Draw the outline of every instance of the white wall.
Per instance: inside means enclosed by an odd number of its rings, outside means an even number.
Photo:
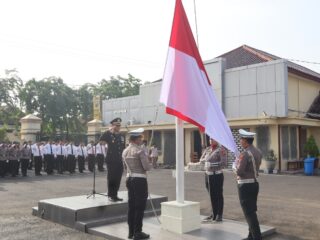
[[[219,102],[223,109],[224,107],[224,97],[222,89],[224,88],[224,84],[223,80],[224,78],[224,72],[226,64],[226,63],[224,58],[217,58],[205,62],[205,68],[207,72],[208,76],[210,80],[218,102]]]
[[[288,76],[286,63],[282,60],[277,60],[275,61],[236,68],[225,70],[225,86],[224,90],[225,102],[225,113],[227,118],[243,118],[258,117],[262,116],[262,111],[266,112],[268,116],[272,116],[283,117],[287,116],[287,92]]]
[[[103,100],[102,105],[103,120],[104,124],[108,125],[111,120],[117,117],[121,117],[124,125],[133,120],[132,124],[147,124],[149,120],[153,124],[155,120],[157,124],[162,123],[174,123],[174,119],[172,116],[165,113],[165,109],[163,105],[159,103],[160,92],[161,86],[161,82],[154,83],[148,84],[140,86],[140,94],[136,96],[125,97],[116,99],[107,100]]]
[[[225,61],[222,57],[205,62],[205,66],[210,79],[218,101],[221,103],[227,118],[240,118],[261,117],[263,110],[270,116],[284,117],[287,116],[288,106],[287,88],[288,82],[288,76],[286,62],[283,60],[279,60],[242,67],[224,70]],[[165,123],[174,123],[174,118],[170,115],[166,114],[164,106],[159,103],[160,91],[162,81],[140,86],[140,94],[136,96],[127,97],[116,99],[104,100],[102,104],[103,118],[104,124],[107,124],[116,117],[121,117],[126,125],[130,120],[134,120],[133,124],[147,124],[148,120],[153,124],[156,117],[156,124]]]

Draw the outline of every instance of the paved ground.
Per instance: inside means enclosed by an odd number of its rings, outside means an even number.
[[[46,176],[38,177],[33,176],[25,178],[20,177],[0,179],[0,239],[4,240],[59,239],[81,240],[87,239],[92,240],[101,238],[93,236],[56,224],[38,218],[31,215],[31,208],[37,205],[38,200],[52,198],[86,194],[91,192],[92,186],[92,173],[85,173],[81,175],[78,173],[71,176],[67,174],[63,175]],[[278,233],[267,240],[285,239],[292,240],[309,239],[315,240],[320,238],[320,177],[269,175],[261,175],[260,180],[260,192],[258,205],[260,222],[263,224],[276,227]],[[203,173],[195,172],[190,172],[185,174],[185,199],[195,201],[201,201],[201,214],[208,214],[210,210],[209,198],[205,190]],[[224,187],[225,207],[224,217],[233,220],[244,220],[238,200],[236,186],[233,174],[225,171],[225,183]],[[149,176],[149,189],[151,193],[169,196],[169,200],[175,200],[175,181],[172,177],[172,171],[160,169],[152,172]],[[106,192],[106,173],[99,173],[96,181],[97,191]],[[125,190],[124,179],[120,189]]]

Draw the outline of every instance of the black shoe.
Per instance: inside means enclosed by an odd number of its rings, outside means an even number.
[[[249,231],[248,238],[247,236],[246,240],[253,240],[253,238],[250,232]]]
[[[110,197],[107,199],[111,202],[116,202],[117,201],[116,198],[112,197]]]
[[[216,219],[214,220],[217,222],[222,222],[223,220],[222,215],[217,215]]]
[[[129,233],[128,235],[128,239],[133,239],[134,234],[133,233]]]
[[[117,195],[114,199],[117,201],[123,201],[123,199],[118,197]]]
[[[143,232],[137,232],[139,233],[135,233],[133,239],[133,240],[137,240],[148,239],[150,238],[150,235]]]
[[[211,222],[215,220],[217,218],[212,216],[214,215],[211,215],[207,217],[202,220],[204,222]]]

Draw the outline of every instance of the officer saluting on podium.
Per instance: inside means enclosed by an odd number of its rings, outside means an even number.
[[[100,141],[104,141],[108,144],[107,155],[106,159],[107,169],[108,192],[109,200],[114,202],[119,201],[124,200],[118,197],[118,192],[120,185],[123,170],[122,153],[125,145],[124,138],[120,133],[121,122],[121,118],[116,118],[111,121],[111,128],[105,132],[103,134],[100,138]]]
[[[258,176],[258,172],[260,167],[262,155],[259,149],[256,148],[252,145],[254,138],[255,133],[246,131],[240,128],[239,133],[241,138],[240,143],[244,150],[240,155],[238,159],[234,170],[237,175],[238,189],[239,198],[241,206],[247,222],[249,226],[249,231],[248,240],[261,240],[261,232],[256,212],[257,210],[257,200],[259,189]]]
[[[143,128],[139,128],[139,129],[129,132],[130,136],[130,143],[128,147],[124,150],[122,156],[125,166],[127,170],[127,177],[126,184],[128,191],[128,217],[129,233],[128,238],[136,240],[143,239],[147,239],[151,236],[142,231],[142,225],[144,212],[148,196],[148,187],[147,182],[146,171],[150,170],[150,167],[147,154],[141,146],[142,142],[142,134],[144,130]]]

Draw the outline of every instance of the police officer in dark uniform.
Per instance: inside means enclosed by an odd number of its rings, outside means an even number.
[[[147,200],[148,196],[148,188],[146,172],[151,169],[148,159],[148,155],[145,151],[141,146],[142,142],[142,133],[145,129],[141,128],[140,129],[134,130],[130,132],[130,143],[128,147],[124,150],[122,155],[125,166],[127,170],[127,177],[126,184],[128,191],[128,218],[129,234],[127,238],[137,240],[144,239],[148,239],[151,235],[142,232],[143,218]]]
[[[2,143],[0,143],[0,177],[5,177],[7,170],[7,163],[8,159],[7,152],[8,152],[6,144]]]
[[[116,118],[111,121],[111,128],[105,132],[103,134],[100,138],[100,141],[105,141],[108,145],[107,154],[106,158],[107,170],[108,192],[109,200],[113,202],[120,201],[124,200],[118,197],[118,192],[120,185],[121,179],[123,172],[122,153],[124,149],[125,144],[124,137],[120,134],[121,120],[120,118]]]
[[[249,226],[248,240],[261,240],[261,232],[259,223],[256,212],[257,210],[257,199],[259,191],[258,174],[261,162],[262,155],[259,149],[255,148],[252,144],[254,140],[255,133],[246,131],[240,128],[239,133],[241,138],[240,143],[244,150],[240,155],[235,164],[234,169],[237,175],[238,189],[239,198],[241,206],[247,222]]]

